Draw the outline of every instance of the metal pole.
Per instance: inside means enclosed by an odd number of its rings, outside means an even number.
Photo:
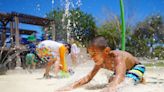
[[[16,15],[15,18],[15,35],[16,43],[16,47],[19,47],[20,43],[19,40],[20,42],[19,34],[20,36],[19,31],[19,19]]]
[[[10,35],[11,39],[10,37],[11,43],[11,47],[15,46],[14,45],[14,40],[13,37],[14,39],[13,35],[14,37],[13,32],[14,34],[13,29],[13,21],[11,21],[10,24]]]
[[[120,6],[121,12],[122,26],[121,25],[122,33],[122,42],[121,49],[124,50],[125,50],[125,45],[126,41],[125,43],[126,32],[125,34],[126,30],[125,24],[124,13],[124,7],[123,0],[120,0]]]

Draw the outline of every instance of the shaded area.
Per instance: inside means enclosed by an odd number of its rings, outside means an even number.
[[[105,88],[107,85],[108,84],[100,84],[102,85],[99,84],[95,85],[90,85],[84,88],[87,90],[96,90]]]

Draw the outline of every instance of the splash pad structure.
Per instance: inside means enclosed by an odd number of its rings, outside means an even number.
[[[6,68],[6,66],[10,61],[14,62],[14,58],[16,57],[16,54],[23,54],[27,52],[26,44],[21,44],[20,41],[20,34],[23,34],[30,35],[34,33],[36,33],[36,31],[31,30],[19,29],[19,23],[29,24],[34,25],[40,26],[47,27],[52,23],[53,23],[53,21],[46,18],[43,18],[26,14],[19,13],[15,12],[10,12],[12,13],[0,13],[0,21],[2,25],[1,26],[1,40],[0,57],[0,62],[1,66],[0,67],[2,71],[4,70],[5,72]],[[9,36],[10,44],[11,44],[8,48],[6,47],[7,33],[11,34]],[[8,29],[7,27],[8,23],[10,23],[10,27]],[[45,29],[45,34],[47,31],[47,29]],[[9,56],[12,58],[7,58]],[[47,36],[46,38],[48,38]]]

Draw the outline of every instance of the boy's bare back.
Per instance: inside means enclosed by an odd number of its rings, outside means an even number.
[[[124,51],[117,50],[113,50],[109,52],[111,53],[109,54],[111,57],[111,58],[113,61],[113,63],[115,59],[120,58],[121,58],[121,59],[120,63],[124,63],[124,61],[126,65],[126,69],[129,70],[136,64],[140,64],[139,63],[138,59],[128,52]]]

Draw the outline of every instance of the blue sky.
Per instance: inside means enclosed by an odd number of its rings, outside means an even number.
[[[10,12],[14,11],[22,13],[29,14],[42,17],[46,17],[46,13],[47,13],[54,8],[58,7],[59,6],[64,6],[64,1],[66,0],[54,0],[54,2],[53,4],[53,0],[0,0],[0,12]],[[125,18],[126,22],[134,23],[134,24],[146,18],[147,16],[159,13],[163,16],[164,16],[164,0],[122,0],[124,1],[125,13]],[[74,6],[78,6],[76,4],[77,1],[81,1],[80,4],[80,9],[85,12],[94,16],[95,18],[96,23],[98,26],[102,24],[104,20],[108,19],[108,17],[112,16],[112,14],[116,15],[120,15],[120,9],[119,0],[68,0],[72,2],[73,2]],[[20,24],[20,27],[26,29],[30,29],[37,30],[38,32],[42,29],[41,28],[37,26],[33,26],[25,25]],[[72,5],[71,7],[73,7]]]

